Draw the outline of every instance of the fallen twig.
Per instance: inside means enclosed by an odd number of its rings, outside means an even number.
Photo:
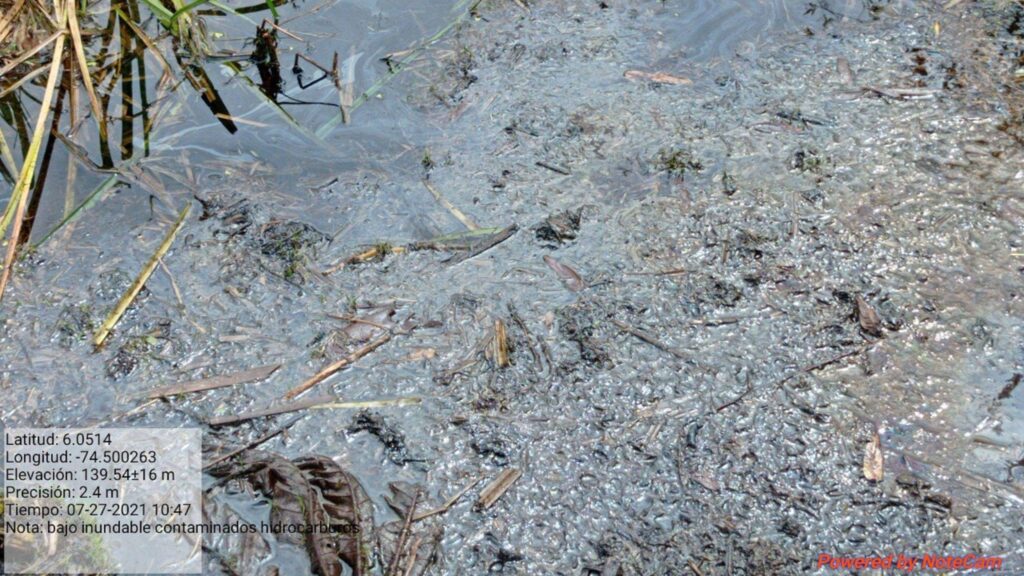
[[[411,576],[416,565],[416,561],[418,553],[418,550],[423,540],[423,536],[417,536],[416,540],[412,544],[410,548],[410,554],[406,564],[406,569],[402,572],[403,576]]]
[[[413,497],[405,518],[403,526],[400,532],[398,541],[393,555],[385,576],[395,576],[402,555],[405,542],[407,540],[409,532],[421,492],[418,488]]]
[[[403,246],[382,242],[345,258],[324,270],[322,274],[329,275],[339,271],[350,265],[366,263],[391,254],[400,254],[409,252],[427,250],[457,252],[459,253],[448,258],[445,262],[455,264],[476,256],[505,241],[517,232],[519,226],[515,224],[502,228],[479,228],[455,234],[449,234],[427,240],[414,242]]]
[[[100,327],[93,339],[93,343],[97,348],[101,347],[113,328],[130,306],[153,272],[161,259],[169,249],[175,237],[182,227],[191,208],[191,204],[187,204],[180,213],[176,221],[165,237],[155,253],[151,257],[133,283],[125,293]]]
[[[657,348],[673,355],[679,358],[686,358],[690,356],[684,351],[667,345],[660,341],[649,333],[640,329],[631,326],[626,323],[613,318],[612,322],[623,331],[634,336],[643,341]]]
[[[538,166],[563,175],[570,175],[571,173],[568,169],[541,161],[537,161],[535,164]]]
[[[818,363],[798,369],[788,374],[775,383],[775,388],[783,386],[787,381],[800,374],[813,372],[841,361],[849,357],[863,352],[868,346],[860,346],[853,350],[848,351]],[[753,386],[748,384],[747,389],[735,398],[717,407],[715,412],[720,412],[729,407],[736,404],[749,394],[753,390]]]
[[[147,398],[158,398],[209,390],[262,380],[268,377],[280,368],[281,364],[273,364],[245,370],[232,374],[210,377],[156,388],[145,394]]]
[[[942,90],[925,88],[911,87],[904,88],[900,87],[891,87],[863,86],[860,91],[895,99],[924,98],[935,97]]]
[[[520,470],[513,468],[509,468],[500,473],[494,480],[483,489],[477,501],[476,506],[477,510],[485,510],[489,508],[507,492],[511,487],[523,474]]]
[[[450,202],[446,199],[433,187],[429,181],[423,180],[423,184],[433,196],[437,202],[443,206],[447,210],[457,219],[470,230],[476,230],[480,227]]]
[[[625,78],[631,80],[637,80],[648,81],[659,84],[682,85],[692,84],[691,80],[687,78],[678,76],[663,72],[649,72],[638,70],[629,70],[624,73]]]
[[[416,521],[422,520],[429,517],[447,512],[459,499],[480,482],[484,477],[479,476],[465,487],[448,499],[442,506],[416,515],[413,520]]]
[[[210,461],[204,467],[204,469],[209,469],[244,452],[252,449],[264,443],[282,433],[291,427],[307,415],[303,414],[295,417],[284,424],[270,431],[256,439],[240,447]]]
[[[420,403],[421,399],[417,397],[411,397],[382,400],[352,401],[342,401],[333,396],[320,396],[260,409],[241,414],[213,418],[208,421],[209,426],[218,426],[235,424],[257,418],[277,415],[311,409],[340,409],[377,408],[391,406],[402,406]]]
[[[353,352],[347,356],[326,366],[313,376],[301,384],[292,389],[284,395],[284,399],[289,400],[293,399],[304,393],[332,375],[372,352],[392,339],[392,333],[386,332]]]

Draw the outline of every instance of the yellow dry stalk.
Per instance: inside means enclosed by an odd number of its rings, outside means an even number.
[[[28,192],[33,182],[39,153],[57,81],[60,76],[65,40],[65,35],[61,34],[55,41],[46,87],[41,101],[39,114],[25,159],[8,205],[8,209],[14,206],[12,214],[13,228],[9,239],[0,277],[0,303],[3,298],[16,256],[17,246],[27,206]],[[66,26],[69,10],[73,9],[73,2],[69,1],[62,4],[60,0],[55,0],[54,9],[58,16],[61,28]]]
[[[161,259],[169,249],[174,239],[183,225],[192,205],[188,204],[180,213],[176,221],[165,237],[160,245],[132,284],[119,301],[115,307],[107,317],[93,338],[94,347],[101,347],[113,328],[130,306],[158,265]]]

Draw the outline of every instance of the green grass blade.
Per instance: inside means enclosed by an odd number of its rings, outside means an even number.
[[[157,0],[142,0],[142,2],[148,6],[154,13],[165,27],[171,27],[175,17],[175,13],[173,13],[165,7]]]
[[[109,190],[119,183],[118,178],[118,174],[112,174],[102,182],[76,207],[70,212],[53,228],[42,238],[32,246],[39,247],[51,238],[54,234],[65,226],[76,220],[82,213],[90,208]]]

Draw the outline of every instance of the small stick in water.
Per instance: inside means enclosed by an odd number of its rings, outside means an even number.
[[[100,327],[93,339],[94,346],[98,348],[102,346],[113,328],[130,306],[156,268],[159,262],[169,249],[173,241],[183,225],[192,205],[188,204],[180,213],[176,221],[156,251],[135,280]]]
[[[505,470],[483,489],[476,504],[477,510],[485,510],[489,508],[503,496],[522,475],[521,470],[510,468]]]

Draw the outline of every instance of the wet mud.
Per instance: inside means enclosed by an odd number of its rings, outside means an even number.
[[[315,387],[348,401],[422,397],[420,404],[359,410],[315,409],[257,449],[293,458],[324,454],[363,484],[381,524],[403,519],[388,502],[393,481],[422,487],[423,508],[436,508],[469,484],[485,479],[435,520],[440,539],[427,574],[802,574],[814,572],[818,555],[999,555],[1008,571],[1024,571],[1024,240],[1024,171],[1021,124],[1019,4],[986,3],[945,11],[934,2],[562,2],[480,4],[476,15],[359,114],[374,118],[376,134],[354,122],[330,133],[330,151],[305,145],[305,159],[196,158],[191,181],[166,197],[201,206],[104,349],[94,351],[88,339],[174,219],[174,211],[136,190],[119,191],[83,225],[24,260],[2,310],[0,382],[6,425],[63,426],[105,424],[204,426],[212,455],[261,437],[291,415],[210,428],[208,420],[269,406],[324,366],[392,330],[391,340]],[[144,403],[139,397],[154,387],[269,364],[284,364],[265,381]],[[217,549],[259,549],[242,573],[314,571],[300,546],[220,542]],[[428,250],[396,249],[481,227],[503,229],[515,231],[492,245],[437,245]],[[484,484],[511,467],[523,473],[489,508],[473,506]],[[244,493],[220,493],[216,505],[249,520],[269,514]],[[869,479],[865,453],[877,434],[883,460],[881,478]],[[381,128],[388,112],[412,126]],[[211,555],[208,573],[230,572]]]

